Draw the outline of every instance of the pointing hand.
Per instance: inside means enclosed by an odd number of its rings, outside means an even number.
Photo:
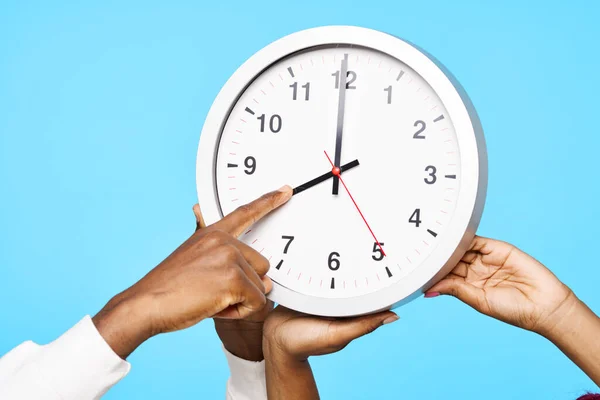
[[[233,319],[245,318],[263,309],[267,302],[265,295],[272,287],[272,282],[265,275],[269,267],[268,261],[252,248],[236,238],[253,224],[289,200],[293,190],[287,186],[277,191],[269,193],[246,205],[242,206],[213,225],[198,230],[168,257],[133,286],[113,298],[93,319],[100,333],[117,354],[125,358],[144,341],[157,334],[184,329],[210,317]]]

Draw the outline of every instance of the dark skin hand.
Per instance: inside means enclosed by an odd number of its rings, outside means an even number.
[[[263,324],[269,313],[273,308],[273,302],[272,303],[269,299],[263,309],[245,318],[236,320],[232,319],[214,318],[215,329],[225,348],[234,355],[240,358],[251,361],[261,361],[264,359],[262,346]],[[202,230],[207,228],[198,203],[192,208],[196,219],[196,231]]]
[[[352,318],[323,318],[305,314],[279,306],[269,316],[266,321],[264,331],[263,346],[265,354],[268,398],[272,400],[314,400],[320,398],[308,359],[311,356],[330,354],[341,350],[348,345],[351,341],[374,331],[383,325],[398,320],[398,316],[390,311]]]
[[[268,261],[252,248],[236,239],[250,226],[289,200],[293,191],[288,185],[277,191],[271,192],[252,202],[239,208],[216,223],[203,229],[198,230],[168,257],[133,286],[113,298],[92,320],[105,340],[120,357],[125,359],[144,341],[158,334],[184,329],[194,325],[206,318],[241,319],[263,310],[267,302],[265,295],[272,287],[272,282],[265,275],[269,267]]]
[[[238,320],[230,320],[218,318],[214,318],[215,329],[224,346],[229,352],[238,357],[246,360],[258,362],[264,359],[262,343],[264,322],[267,317],[273,308],[273,302],[267,299],[267,304],[259,311],[246,318]]]

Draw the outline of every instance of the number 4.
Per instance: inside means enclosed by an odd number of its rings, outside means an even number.
[[[410,223],[414,223],[416,227],[420,227],[419,226],[421,223],[422,222],[420,218],[420,209],[417,208],[413,213],[411,216],[408,221]]]

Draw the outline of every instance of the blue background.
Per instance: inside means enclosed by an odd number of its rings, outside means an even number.
[[[596,311],[600,311],[600,268],[593,256],[597,248],[598,205],[598,94],[600,90],[598,49],[600,4],[596,1],[465,1],[303,1],[153,2],[149,1],[33,2],[3,0],[0,11],[0,355],[28,338],[40,343],[51,341],[85,315],[96,313],[111,296],[130,285],[161,260],[193,231],[194,222],[191,207],[195,202],[195,158],[200,129],[212,101],[232,72],[256,51],[281,36],[310,27],[333,24],[359,25],[386,31],[416,43],[440,59],[460,79],[477,108],[486,131],[490,166],[488,201],[479,233],[512,242],[540,259]],[[540,337],[484,317],[450,297],[416,301],[398,310],[402,320],[350,345],[344,352],[312,360],[323,399],[395,399],[441,398],[462,399],[572,399],[595,385],[552,345]],[[133,371],[107,395],[107,399],[221,399],[228,371],[210,320],[192,329],[151,339],[132,356]]]

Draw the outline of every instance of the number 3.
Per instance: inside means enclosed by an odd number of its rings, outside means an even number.
[[[425,183],[428,184],[434,184],[437,180],[436,174],[437,170],[436,167],[430,165],[425,168],[425,172],[428,172],[429,174],[430,175],[426,178],[424,178]]]

